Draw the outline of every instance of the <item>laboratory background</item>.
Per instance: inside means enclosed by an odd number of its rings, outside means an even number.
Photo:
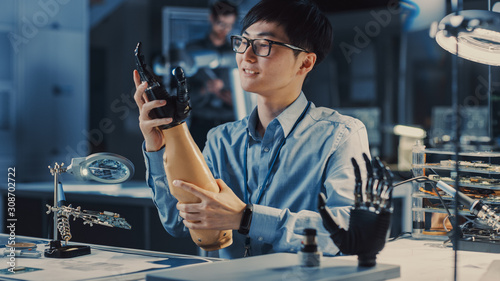
[[[195,256],[200,256],[200,250],[189,237],[172,237],[163,228],[146,182],[146,172],[142,147],[144,139],[139,128],[139,111],[133,97],[135,90],[132,71],[137,68],[135,52],[139,41],[144,61],[170,93],[178,90],[172,70],[182,63],[188,84],[195,81],[195,73],[202,68],[206,76],[218,76],[217,69],[224,69],[230,76],[224,81],[230,95],[229,102],[214,100],[198,102],[224,107],[230,119],[239,120],[250,114],[256,104],[255,96],[240,89],[234,52],[221,56],[211,52],[183,52],[192,40],[204,39],[210,28],[209,7],[212,0],[1,0],[0,5],[0,184],[0,227],[6,239],[13,233],[10,211],[15,210],[15,236],[51,240],[56,229],[56,194],[75,210],[94,210],[102,213],[76,216],[70,219],[72,242]],[[303,85],[304,95],[317,106],[327,107],[362,121],[366,125],[371,156],[377,157],[392,171],[394,184],[422,175],[451,185],[460,181],[464,195],[482,202],[495,220],[500,212],[500,70],[500,2],[484,0],[409,0],[339,1],[317,0],[333,27],[333,47],[322,63],[309,74]],[[451,239],[447,234],[452,222],[447,216],[453,209],[453,194],[438,192],[428,183],[412,181],[394,188],[392,220],[387,239],[411,238],[430,243],[439,243]],[[474,216],[465,208],[460,221],[465,236],[471,235],[484,242],[464,246],[465,253],[500,253],[499,221],[479,226],[473,224]],[[77,170],[77,164],[92,155],[116,160],[130,177],[126,182],[96,181]],[[241,18],[259,1],[255,0],[231,0],[238,8],[238,17],[227,36],[241,34]],[[223,109],[204,115],[192,115],[187,123],[213,118],[221,124],[225,119]],[[463,22],[456,25],[448,17],[458,10],[465,12]],[[484,260],[478,279],[497,257]],[[453,278],[452,251],[450,247],[448,280]],[[460,168],[463,176],[458,179],[454,171]],[[393,276],[402,280],[418,280],[403,276]],[[194,136],[198,129],[194,126],[190,130]],[[203,150],[203,140],[196,143]],[[71,164],[73,169],[63,170]]]

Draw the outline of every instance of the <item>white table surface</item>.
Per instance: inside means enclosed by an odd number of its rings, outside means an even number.
[[[454,280],[454,252],[450,244],[444,247],[442,241],[406,239],[400,239],[392,242],[388,242],[383,250],[377,257],[377,263],[400,265],[401,277],[393,280],[409,280],[438,281]],[[500,254],[466,251],[458,251],[457,259],[458,263],[457,280],[470,281],[483,281],[483,277],[486,273],[489,266],[494,260],[500,260]],[[337,258],[356,261],[356,256],[346,256]],[[500,280],[500,274],[497,279]]]

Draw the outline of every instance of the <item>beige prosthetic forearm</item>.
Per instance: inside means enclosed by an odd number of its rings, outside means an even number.
[[[195,143],[187,127],[186,122],[163,131],[166,147],[164,155],[164,166],[171,194],[181,203],[197,203],[201,201],[198,197],[177,187],[172,184],[172,180],[182,180],[193,184],[212,192],[219,192],[220,190],[199,149]],[[232,244],[232,230],[194,230],[190,229],[190,233],[193,240],[198,246],[207,251],[222,249]]]

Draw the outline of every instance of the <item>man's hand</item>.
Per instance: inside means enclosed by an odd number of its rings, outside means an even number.
[[[157,127],[161,125],[165,125],[172,122],[172,118],[156,119],[152,119],[149,115],[150,111],[155,108],[161,107],[165,105],[165,101],[163,100],[149,101],[145,92],[148,85],[146,82],[141,83],[139,74],[137,70],[134,70],[133,75],[134,82],[136,87],[136,91],[134,95],[134,99],[139,109],[139,126],[144,137],[145,141],[146,151],[157,151],[164,145],[163,134]]]
[[[173,181],[174,185],[192,194],[201,199],[201,203],[178,203],[177,208],[181,217],[184,218],[183,222],[188,229],[213,229],[217,230],[234,229],[239,229],[242,216],[246,204],[237,197],[234,193],[221,179],[217,179],[216,181],[220,189],[219,193],[207,191],[193,184],[178,180]]]

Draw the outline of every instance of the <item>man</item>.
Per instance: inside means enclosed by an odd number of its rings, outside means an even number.
[[[134,76],[137,87],[135,99],[140,109],[140,126],[145,138],[144,153],[148,169],[147,180],[154,193],[153,199],[158,208],[162,222],[169,233],[175,236],[188,235],[187,229],[234,229],[233,245],[218,251],[221,258],[231,258],[287,251],[296,253],[300,248],[304,228],[317,228],[319,248],[327,255],[336,255],[338,251],[323,226],[321,218],[317,211],[317,197],[319,192],[326,193],[328,206],[332,211],[341,227],[348,228],[349,208],[353,202],[354,176],[351,157],[363,164],[362,152],[369,152],[366,129],[360,121],[326,108],[318,108],[308,102],[301,90],[306,75],[329,53],[332,37],[332,29],[328,20],[313,3],[306,0],[263,0],[250,10],[243,21],[242,36],[232,36],[232,45],[235,52],[242,88],[246,91],[257,94],[257,106],[251,114],[242,120],[221,125],[209,132],[203,155],[221,189],[221,193],[211,193],[187,182],[175,181],[176,186],[192,193],[201,199],[201,204],[176,204],[176,200],[169,193],[162,162],[163,144],[168,148],[155,126],[170,123],[169,119],[152,120],[147,116],[151,109],[163,105],[159,101],[149,102],[144,100],[145,83],[141,84],[137,72]]]
[[[232,100],[232,94],[230,82],[230,73],[233,69],[223,66],[215,68],[207,67],[202,67],[197,71],[195,75],[189,78],[191,98],[191,102],[197,108],[192,113],[190,122],[190,130],[194,140],[200,149],[203,149],[208,131],[212,128],[218,125],[235,120],[235,117]],[[228,39],[228,34],[232,29],[238,15],[238,11],[236,6],[225,0],[214,2],[210,7],[209,21],[210,23],[210,32],[203,38],[189,42],[183,50],[174,50],[172,56],[177,58],[179,53],[187,52],[188,54],[212,52],[216,54],[220,57],[227,55],[232,55],[231,45]]]

